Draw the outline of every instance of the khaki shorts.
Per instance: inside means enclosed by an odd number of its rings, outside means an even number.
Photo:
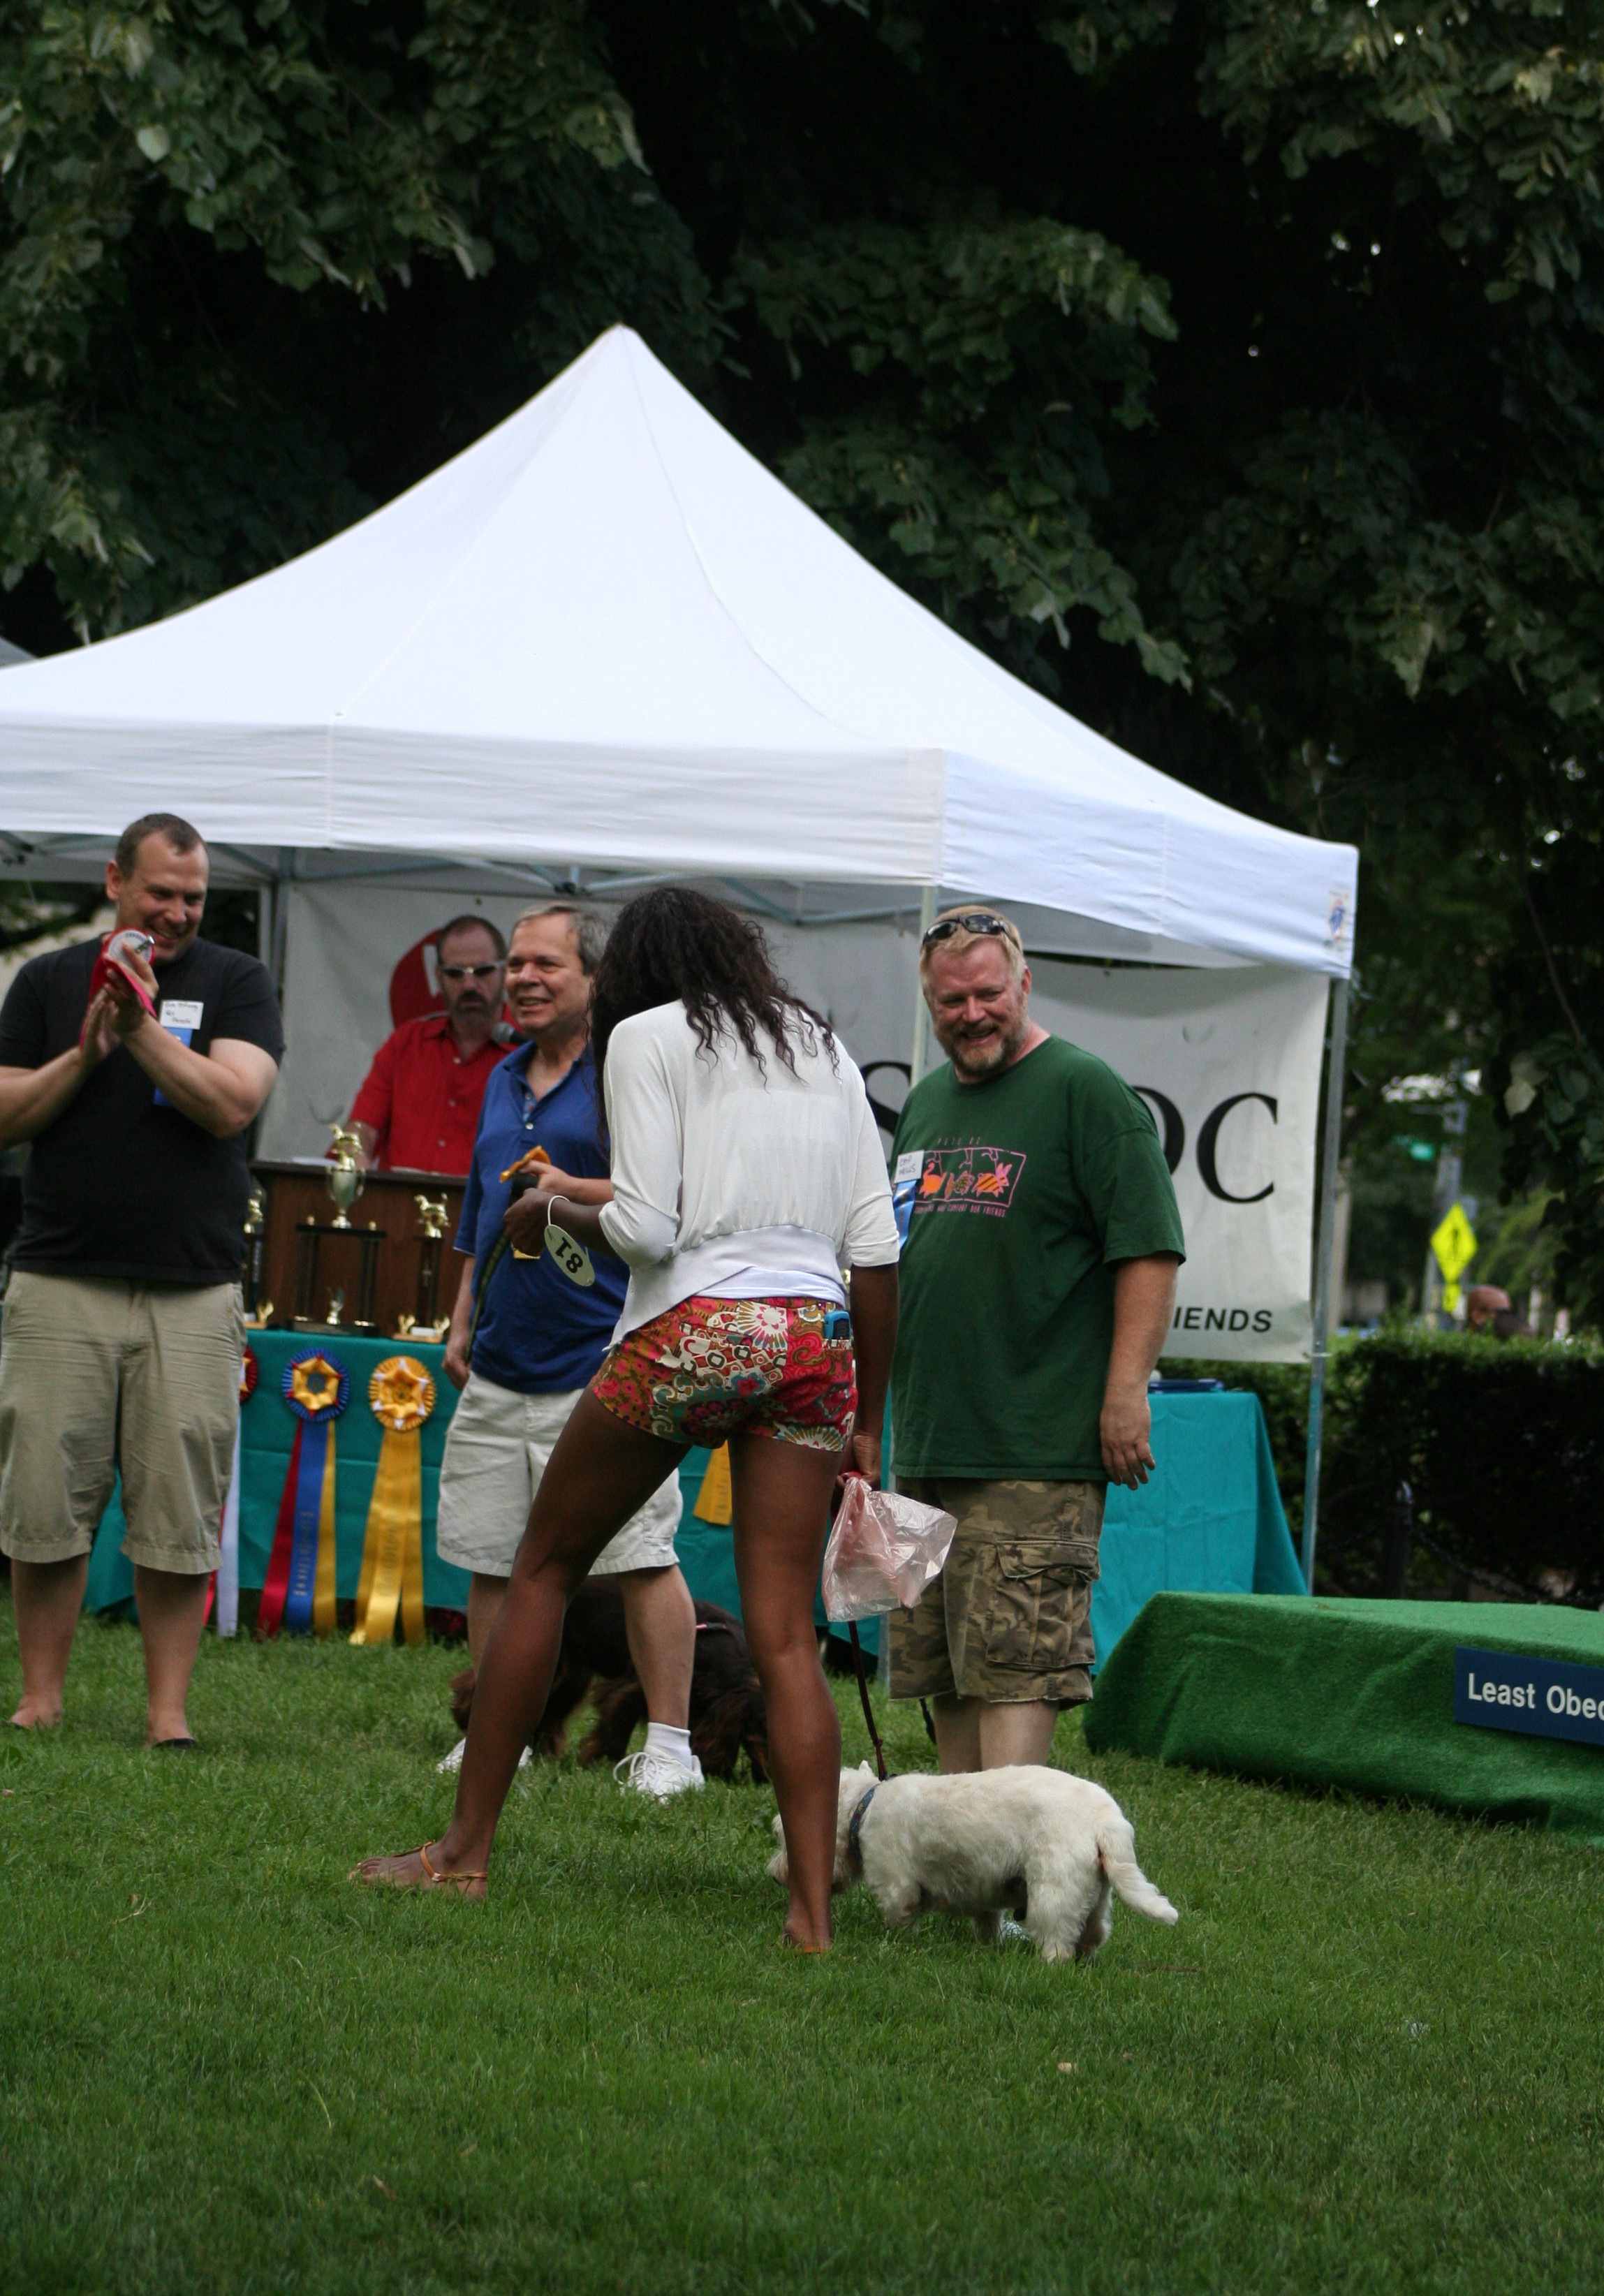
[[[459,1398],[446,1437],[439,1480],[437,1548],[441,1559],[475,1573],[507,1578],[551,1451],[584,1390],[528,1395],[509,1390],[472,1372]],[[593,1575],[670,1567],[676,1562],[675,1541],[682,1513],[677,1470],[622,1528],[591,1566]]]
[[[994,1703],[1044,1702],[1068,1706],[1091,1699],[1093,1652],[1090,1611],[1106,1492],[1102,1483],[898,1478],[898,1489],[954,1515],[958,1527],[944,1569],[912,1610],[893,1611],[889,1623],[890,1686],[893,1698],[963,1696]]]
[[[179,1286],[18,1270],[10,1278],[0,1332],[0,1548],[15,1560],[47,1564],[89,1554],[120,1467],[127,1533],[121,1550],[135,1564],[178,1574],[205,1574],[217,1568],[222,1513],[232,1472],[245,1337],[239,1285]]]

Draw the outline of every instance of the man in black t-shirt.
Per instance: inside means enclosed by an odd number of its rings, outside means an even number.
[[[239,1284],[250,1179],[244,1136],[272,1088],[284,1045],[271,977],[258,960],[198,938],[209,873],[199,832],[174,815],[151,814],[126,830],[105,876],[118,923],[151,936],[151,957],[129,960],[154,1013],[119,975],[89,996],[100,940],[34,958],[17,975],[0,1011],[0,1146],[31,1142],[0,1347],[0,1547],[9,1555],[24,1686],[12,1721],[21,1727],[56,1722],[94,1538],[119,1467],[148,1677],[147,1743],[192,1746],[184,1707],[219,1543],[237,1423],[243,1331]]]

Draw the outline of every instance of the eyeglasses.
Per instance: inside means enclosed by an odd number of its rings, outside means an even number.
[[[1016,929],[1006,920],[993,913],[976,911],[941,919],[930,926],[922,936],[921,947],[942,942],[962,930],[978,936],[1003,938],[1017,942],[1019,938]]]
[[[471,979],[476,982],[490,980],[504,969],[500,962],[470,966],[458,964],[441,964],[437,967],[439,979],[455,983]]]

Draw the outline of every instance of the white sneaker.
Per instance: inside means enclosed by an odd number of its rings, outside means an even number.
[[[675,1757],[653,1748],[642,1750],[615,1764],[613,1773],[624,1791],[633,1791],[664,1801],[688,1789],[700,1790],[705,1783],[700,1760],[692,1755],[689,1768]]]
[[[466,1746],[465,1735],[436,1766],[438,1773],[449,1774],[460,1771]],[[519,1766],[520,1769],[528,1765],[531,1759],[530,1749],[526,1745],[521,1754]]]

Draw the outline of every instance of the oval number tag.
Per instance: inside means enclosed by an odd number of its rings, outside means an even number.
[[[588,1251],[562,1228],[549,1220],[544,1234],[545,1248],[558,1266],[571,1281],[584,1288],[594,1283],[594,1269]]]

